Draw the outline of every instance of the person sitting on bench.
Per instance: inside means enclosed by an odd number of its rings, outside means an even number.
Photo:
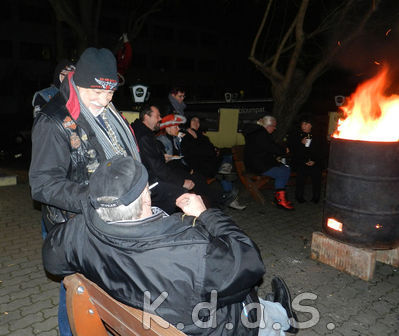
[[[188,335],[285,335],[284,330],[297,333],[294,323],[296,317],[291,307],[291,299],[288,288],[282,279],[275,277],[272,281],[273,296],[268,296],[269,301],[258,298],[256,290],[265,272],[263,262],[257,246],[245,233],[238,228],[231,218],[218,209],[206,209],[201,197],[195,194],[185,193],[175,201],[184,212],[169,216],[160,209],[151,206],[150,191],[148,185],[148,174],[144,166],[130,157],[115,156],[100,165],[90,178],[88,203],[83,207],[83,213],[60,225],[55,225],[48,234],[43,247],[43,261],[45,269],[54,275],[63,276],[79,272],[102,288],[118,301],[136,308],[158,315]]]
[[[286,186],[290,176],[291,171],[289,166],[277,159],[289,153],[288,147],[281,146],[273,139],[272,134],[276,129],[277,123],[275,117],[267,115],[258,120],[256,124],[248,124],[243,131],[245,139],[244,162],[248,170],[256,174],[260,174],[271,177],[275,179],[274,185],[275,189],[274,199],[274,203],[279,207],[286,210],[294,210],[294,205],[287,199],[286,192]]]

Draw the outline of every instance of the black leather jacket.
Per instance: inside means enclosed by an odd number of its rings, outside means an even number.
[[[132,124],[140,151],[141,161],[148,171],[149,177],[149,182],[152,183],[156,181],[161,181],[171,183],[181,187],[183,186],[184,180],[190,178],[189,174],[182,170],[173,169],[172,167],[166,164],[162,148],[162,144],[157,140],[155,135],[140,119],[136,119]]]
[[[92,129],[86,120],[80,112],[79,102],[75,91],[66,77],[62,83],[60,92],[44,106],[35,119],[32,132],[32,157],[29,174],[32,198],[42,203],[43,218],[47,229],[56,223],[61,223],[66,221],[77,213],[81,213],[81,202],[87,200],[88,182],[90,176],[101,162],[106,159],[105,154]],[[126,127],[131,127],[126,120]]]
[[[149,291],[151,304],[165,291],[168,295],[154,312],[172,324],[183,323],[185,327],[182,331],[189,335],[229,335],[233,336],[258,335],[258,328],[248,329],[243,326],[240,317],[244,304],[259,302],[254,289],[260,282],[264,273],[264,265],[257,247],[253,241],[237,227],[230,217],[215,209],[207,209],[197,219],[178,213],[163,218],[161,213],[140,221],[108,224],[102,221],[91,206],[83,215],[78,215],[65,224],[55,226],[49,233],[43,245],[43,261],[46,271],[56,275],[66,275],[79,272],[98,285],[119,301],[134,307],[143,309],[144,292]],[[195,306],[201,302],[211,302],[211,290],[217,290],[216,315],[216,327],[202,329],[193,323],[192,314]],[[198,315],[203,322],[209,320],[209,309],[201,309]],[[234,327],[228,330],[225,326],[229,321]]]

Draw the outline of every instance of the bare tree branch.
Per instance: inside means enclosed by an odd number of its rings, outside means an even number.
[[[269,67],[265,67],[263,63],[262,63],[254,57],[250,56],[249,59],[250,61],[254,63],[259,70],[267,76],[271,80],[275,82],[280,81],[280,82],[284,79],[283,75],[278,72],[277,70],[273,70]]]
[[[59,21],[64,22],[74,31],[76,32],[77,36],[86,36],[85,31],[83,26],[80,22],[76,13],[71,7],[71,2],[64,0],[48,0],[50,4],[53,8]]]
[[[249,59],[262,74],[270,80],[273,98],[273,113],[279,121],[279,128],[276,133],[278,139],[282,139],[303,104],[309,96],[314,82],[328,67],[342,46],[348,44],[360,34],[382,0],[373,0],[367,3],[369,7],[365,8],[364,1],[356,0],[341,1],[331,9],[322,15],[319,25],[308,34],[304,30],[304,24],[311,2],[307,0],[302,0],[294,19],[290,22],[276,47],[275,52],[270,53],[268,49],[269,56],[263,63],[259,61],[260,56],[256,56],[261,41],[267,38],[264,33],[267,28],[266,17],[272,26],[274,22],[270,18],[270,1],[251,48]],[[307,51],[314,52],[319,45],[319,41],[330,42],[327,51],[324,43],[317,54],[312,53],[311,59],[306,53]],[[328,33],[330,35],[325,35],[322,40],[316,37],[322,33]],[[340,39],[340,45],[333,42]],[[293,42],[288,42],[294,35]]]
[[[328,63],[335,57],[338,52],[340,48],[338,45],[334,44],[334,47],[328,51],[322,59],[313,68],[309,73],[303,85],[308,85],[312,83],[325,69]],[[341,41],[341,46],[348,44],[361,33],[365,25],[370,18],[381,1],[382,0],[373,0],[372,4],[369,9],[365,14],[360,22],[357,26],[356,29],[351,32],[345,39]]]
[[[250,57],[254,58],[256,56],[254,56],[258,41],[263,30],[272,4],[273,0],[269,0],[269,2],[264,14],[262,21],[260,25],[257,33],[254,40],[250,53]]]
[[[296,36],[296,45],[292,54],[290,60],[285,76],[283,86],[287,86],[290,82],[299,58],[300,53],[304,42],[305,41],[303,29],[303,24],[307,9],[310,0],[302,0],[301,6],[300,6],[297,20],[295,36]]]
[[[305,40],[309,40],[322,33],[328,30],[337,25],[338,20],[342,21],[344,17],[341,13],[343,5],[340,5],[333,9],[331,13],[326,16],[318,27],[314,29],[311,33],[305,34]],[[284,54],[296,46],[296,42],[294,42],[289,45],[283,48],[280,52],[280,54]],[[273,55],[267,59],[263,64],[267,65],[275,61],[276,55]],[[346,8],[350,2],[352,5],[354,0],[349,0],[351,1],[346,2]]]
[[[274,57],[273,63],[271,67],[272,69],[276,69],[277,64],[281,55],[281,53],[289,37],[292,33],[297,23],[298,17],[299,16],[296,16],[281,42]]]
[[[131,15],[131,19],[129,21],[129,27],[128,31],[129,39],[135,39],[141,30],[148,16],[161,10],[161,5],[163,4],[164,0],[159,0],[153,4],[150,8],[150,9],[145,12],[141,15],[135,19],[133,15]]]

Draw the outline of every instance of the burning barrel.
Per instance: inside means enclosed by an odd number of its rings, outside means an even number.
[[[326,194],[323,221],[323,232],[337,239],[354,245],[379,249],[390,249],[399,245],[399,142],[380,142],[362,141],[332,138],[330,149]]]
[[[378,75],[360,85],[347,101],[341,108],[343,116],[339,119],[337,129],[331,139],[325,204],[323,219],[323,231],[334,238],[355,245],[377,249],[390,249],[399,246],[399,96],[394,94],[387,97],[386,93],[391,89],[388,78],[388,67],[384,67]]]

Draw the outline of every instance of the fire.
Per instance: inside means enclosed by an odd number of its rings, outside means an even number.
[[[342,232],[342,230],[343,224],[340,222],[332,218],[328,218],[327,222],[327,226],[337,231]]]
[[[399,95],[394,94],[388,97],[384,93],[389,85],[388,78],[388,70],[385,66],[383,70],[371,79],[361,84],[350,97],[345,105],[340,107],[344,116],[339,119],[337,129],[332,136],[338,138],[367,141],[392,142],[399,141]]]

